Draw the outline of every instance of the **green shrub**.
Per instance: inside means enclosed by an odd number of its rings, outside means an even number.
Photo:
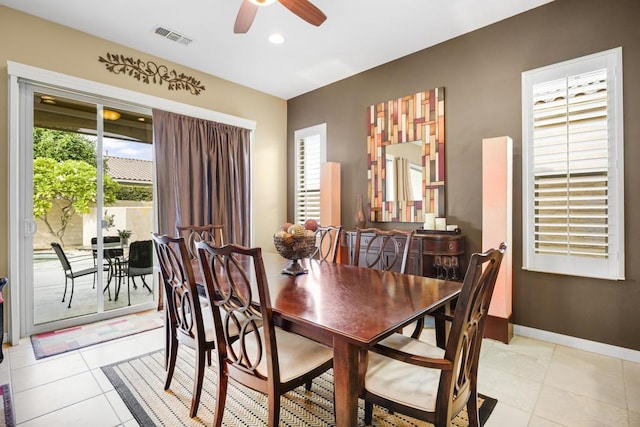
[[[153,201],[153,189],[151,186],[147,186],[127,185],[121,184],[119,189],[117,190],[116,195],[117,200],[138,201]]]

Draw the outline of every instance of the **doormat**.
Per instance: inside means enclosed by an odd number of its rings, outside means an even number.
[[[198,427],[211,425],[215,405],[216,379],[215,359],[212,366],[206,366],[199,409],[196,418],[189,417],[195,372],[195,357],[193,351],[182,346],[178,351],[178,357],[170,390],[164,391],[164,385],[166,372],[164,368],[164,351],[159,351],[103,367],[101,368],[141,427],[164,426],[176,427],[181,426]],[[331,427],[335,425],[334,417],[333,374],[331,369],[313,380],[312,391],[308,392],[301,386],[281,396],[281,413],[280,426],[310,426]],[[229,381],[224,417],[222,425],[227,427],[252,426],[266,426],[268,407],[266,395],[238,385],[233,381]],[[433,427],[433,425],[398,413],[392,414],[374,404],[373,427]],[[479,399],[480,424],[484,425],[498,400],[480,394]],[[466,410],[463,410],[453,422],[451,427],[465,427],[469,425]],[[359,399],[358,415],[359,425],[363,425],[364,409],[363,401]]]
[[[0,394],[3,404],[0,410],[0,426],[13,427],[15,426],[14,412],[13,407],[12,397],[9,384],[5,384],[0,386]]]
[[[164,326],[164,312],[154,310],[99,322],[86,325],[33,335],[31,337],[32,346],[36,359],[44,358],[127,336],[158,328]]]

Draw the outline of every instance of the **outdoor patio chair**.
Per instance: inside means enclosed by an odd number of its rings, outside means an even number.
[[[130,298],[130,283],[133,282],[134,289],[138,289],[135,281],[135,277],[140,277],[144,287],[152,294],[152,290],[145,281],[145,276],[153,273],[153,245],[151,240],[146,240],[142,241],[135,241],[130,244],[129,249],[129,254],[128,259],[119,262],[115,269],[118,276],[118,280],[115,300],[117,300],[122,280],[126,277],[127,283],[128,301],[128,305],[131,305]]]
[[[62,266],[65,273],[65,287],[62,300],[63,303],[65,300],[67,289],[68,279],[71,279],[71,292],[68,304],[68,308],[70,309],[74,291],[74,284],[75,278],[85,276],[90,274],[94,274],[94,284],[95,282],[95,276],[98,270],[98,266],[93,266],[93,267],[76,271],[73,271],[71,265],[60,244],[51,241],[51,245],[55,252]]]

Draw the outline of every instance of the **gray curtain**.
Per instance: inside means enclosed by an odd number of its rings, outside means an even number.
[[[154,109],[153,116],[155,159],[157,182],[158,230],[160,234],[177,235],[176,226],[184,225],[224,224],[226,241],[248,246],[250,242],[250,200],[249,196],[250,174],[250,130]]]

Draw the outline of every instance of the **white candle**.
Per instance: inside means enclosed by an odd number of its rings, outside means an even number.
[[[435,227],[435,214],[433,213],[425,213],[424,216],[424,223],[423,228],[426,230],[433,230]]]
[[[435,218],[435,229],[438,230],[442,230],[442,231],[446,230],[446,218]]]

